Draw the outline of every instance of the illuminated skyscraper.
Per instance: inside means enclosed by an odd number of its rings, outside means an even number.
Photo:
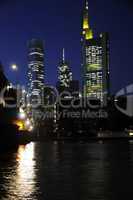
[[[29,94],[31,104],[35,103],[39,101],[39,99],[41,100],[42,95],[42,91],[44,86],[44,54],[43,41],[37,39],[33,39],[29,42],[28,47],[28,96]],[[42,102],[40,100],[40,103]]]
[[[93,32],[91,28],[90,27],[89,22],[88,7],[88,2],[89,1],[85,0],[85,7],[83,11],[83,20],[82,33],[83,39],[88,40],[93,38]]]
[[[91,29],[89,24],[88,9],[88,1],[86,0],[85,3],[85,7],[83,13],[83,19],[82,36],[81,40],[82,44],[82,84],[83,97],[89,97],[96,98],[102,101],[106,100],[107,96],[109,93],[109,38],[107,33],[101,33],[99,37],[94,38],[93,33]]]
[[[65,49],[63,49],[63,55],[61,61],[59,65],[58,72],[58,78],[60,87],[61,87],[65,89],[66,89],[70,87],[70,83],[72,80],[72,73],[70,69],[68,64],[65,59]]]

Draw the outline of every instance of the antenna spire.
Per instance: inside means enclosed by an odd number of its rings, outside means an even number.
[[[88,11],[88,0],[85,1],[85,6]]]
[[[65,48],[63,48],[63,62],[65,62]]]

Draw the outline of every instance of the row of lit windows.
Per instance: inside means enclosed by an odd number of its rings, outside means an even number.
[[[95,57],[87,57],[86,59],[86,63],[89,64],[102,64],[102,58],[98,57],[94,58]]]
[[[86,55],[95,54],[93,55],[98,55],[102,54],[102,47],[92,46],[90,46],[86,48]]]
[[[29,53],[30,56],[33,55],[45,56],[44,55],[43,53],[36,52],[33,52]]]
[[[88,73],[87,76],[89,78],[102,78],[102,71],[98,72]]]
[[[38,65],[44,67],[44,66],[43,62],[39,61],[32,61],[28,64],[29,66]]]
[[[87,96],[90,97],[100,99],[102,100],[103,98],[103,93],[101,92],[91,92],[93,93],[88,92]]]

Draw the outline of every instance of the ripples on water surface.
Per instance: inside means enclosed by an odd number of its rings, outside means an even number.
[[[84,143],[51,142],[47,143],[31,143],[26,146],[20,146],[16,153],[0,154],[0,200],[79,200],[123,200],[132,199],[133,183],[133,142],[128,142]]]

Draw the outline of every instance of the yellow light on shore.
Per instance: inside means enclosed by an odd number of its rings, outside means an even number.
[[[20,131],[24,130],[24,125],[23,121],[17,120],[16,119],[13,123],[13,124],[18,126],[19,130]]]
[[[129,136],[133,136],[133,132],[129,132]]]

